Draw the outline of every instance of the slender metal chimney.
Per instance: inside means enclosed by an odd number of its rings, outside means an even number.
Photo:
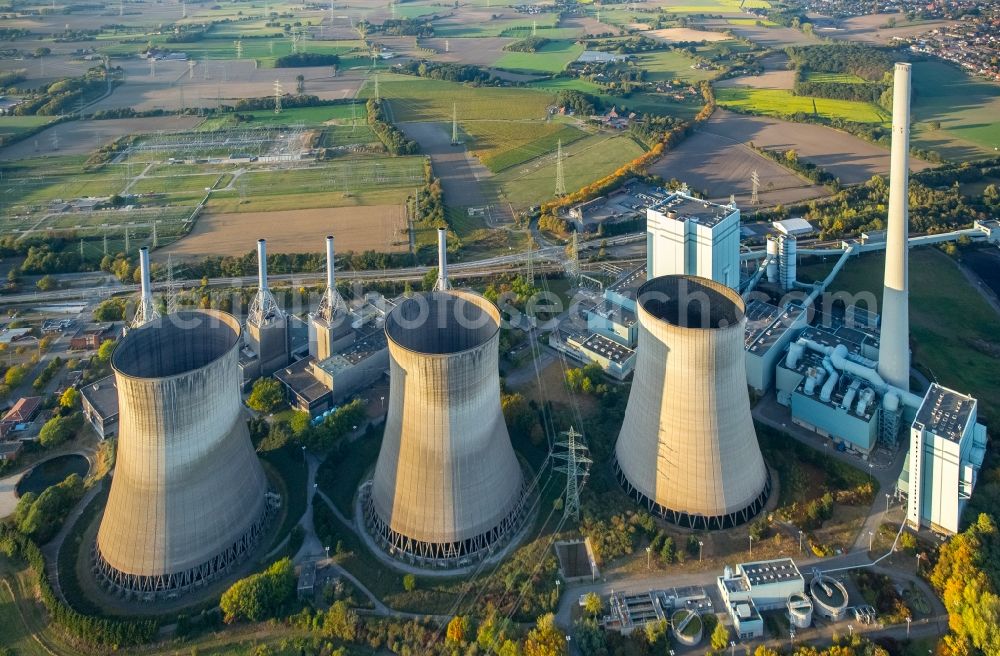
[[[248,315],[247,322],[258,327],[268,323],[284,322],[284,314],[269,290],[267,280],[267,266],[266,239],[258,239],[257,243],[258,259],[258,271],[259,287],[257,293],[251,302]]]
[[[334,248],[334,237],[329,234],[326,238],[327,281],[326,290],[327,294],[332,294],[335,289],[335,271]]]
[[[886,256],[884,276],[882,319],[878,372],[887,383],[909,391],[910,354],[909,347],[908,291],[908,165],[910,116],[910,88],[911,64],[897,62],[895,66],[892,117],[892,130]]]
[[[448,280],[447,263],[447,231],[443,228],[438,228],[438,277],[434,289],[440,291],[446,291],[451,288]]]
[[[267,279],[266,243],[266,239],[258,239],[257,245],[258,257],[258,268],[259,290],[268,290]]]
[[[152,295],[149,254],[147,247],[142,247],[139,252],[141,285],[140,298],[131,325],[132,328],[137,328],[151,321],[159,316],[155,308]]]

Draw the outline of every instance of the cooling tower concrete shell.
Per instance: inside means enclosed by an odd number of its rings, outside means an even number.
[[[157,319],[128,333],[115,350],[112,359],[120,405],[120,428],[116,465],[108,502],[97,535],[97,570],[112,589],[142,595],[173,594],[214,580],[247,555],[262,532],[269,509],[266,478],[252,446],[239,395],[238,351],[241,339],[240,324],[232,315],[214,311],[183,311]]]
[[[770,478],[760,452],[752,420],[745,378],[744,341],[745,305],[737,292],[712,280],[692,276],[671,275],[654,278],[638,288],[637,300],[639,326],[636,371],[615,453],[615,468],[620,482],[632,496],[669,521],[690,528],[720,530],[749,520],[764,507],[770,490]]]
[[[451,290],[419,294],[402,302],[388,315],[385,327],[390,353],[390,394],[384,437],[366,505],[366,523],[378,542],[392,555],[425,566],[453,566],[484,556],[519,528],[524,508],[524,477],[512,447],[501,409],[498,367],[499,311],[492,303],[473,293]]]

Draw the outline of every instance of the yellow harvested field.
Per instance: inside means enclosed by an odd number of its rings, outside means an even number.
[[[683,28],[667,28],[649,31],[644,35],[646,36],[672,43],[681,42],[697,42],[704,41],[713,42],[726,40],[732,38],[721,32]]]
[[[376,206],[324,208],[266,212],[206,214],[201,216],[190,234],[166,248],[156,251],[155,259],[164,260],[169,253],[176,258],[191,260],[214,255],[242,255],[254,249],[258,238],[267,238],[269,252],[296,253],[321,251],[324,236],[334,233],[338,251],[362,251],[397,252],[406,251],[408,246],[404,208],[400,205],[378,205]]]

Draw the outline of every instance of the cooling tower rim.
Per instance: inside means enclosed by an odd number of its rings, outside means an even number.
[[[636,299],[638,314],[645,314],[659,326],[678,331],[720,332],[732,330],[738,327],[742,327],[746,320],[746,306],[740,294],[728,286],[710,279],[694,275],[680,274],[668,274],[650,279],[641,285],[636,292]],[[679,287],[682,281],[698,284],[720,294],[731,303],[724,318],[728,323],[723,326],[705,326],[685,325],[675,320],[661,316],[645,305],[654,292],[663,292],[663,285]]]
[[[110,364],[114,375],[123,379],[138,381],[162,381],[189,376],[195,372],[207,369],[237,348],[242,338],[242,326],[237,318],[232,314],[217,310],[205,309],[194,309],[177,311],[149,322],[138,328],[130,330],[120,341],[112,355]],[[146,376],[136,375],[123,370],[121,362],[123,350],[121,346],[131,335],[158,328],[165,322],[183,319],[185,315],[201,315],[222,323],[230,328],[232,339],[215,357],[201,365],[175,374],[159,376]]]
[[[482,348],[497,336],[501,327],[501,317],[499,309],[490,301],[480,294],[465,290],[450,289],[443,291],[419,292],[400,303],[387,314],[384,324],[384,332],[391,347],[425,358],[437,358],[446,359],[459,355],[472,352]],[[393,337],[390,331],[390,327],[393,323],[393,316],[406,302],[415,298],[428,298],[436,296],[451,296],[471,303],[477,308],[486,313],[494,323],[494,328],[486,338],[482,339],[475,345],[468,348],[441,353],[428,352],[405,345]]]

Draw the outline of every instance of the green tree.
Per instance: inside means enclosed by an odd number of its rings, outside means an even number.
[[[324,635],[349,642],[356,638],[359,621],[356,612],[348,606],[344,600],[338,600],[331,605],[324,617],[323,626]]]
[[[438,271],[438,267],[431,267],[424,276],[421,283],[421,289],[426,292],[433,290],[437,279]]]
[[[271,413],[285,401],[281,384],[273,378],[268,377],[266,378],[259,378],[254,384],[250,395],[247,402],[248,406],[254,410],[264,413]]]
[[[536,622],[536,626],[528,633],[524,645],[524,656],[565,656],[567,652],[566,640],[564,634],[555,624],[555,619],[553,613],[548,613],[539,617]]]
[[[125,308],[125,304],[123,300],[119,298],[112,298],[101,302],[93,312],[94,319],[101,322],[120,321],[124,319]]]
[[[69,387],[62,394],[59,401],[61,407],[71,409],[75,409],[79,407],[81,394],[76,388]]]
[[[710,642],[713,650],[717,651],[721,651],[725,649],[729,646],[730,638],[729,630],[723,623],[719,622],[716,626],[711,635],[711,640]]]
[[[106,340],[102,342],[97,351],[97,357],[100,362],[105,363],[109,362],[116,346],[117,342],[113,340]]]
[[[220,598],[220,605],[226,624],[240,620],[259,621],[277,616],[293,597],[295,592],[295,579],[294,568],[289,558],[285,557],[275,562],[263,572],[251,575],[234,583]]]
[[[501,398],[501,405],[507,427],[513,437],[526,438],[530,436],[531,430],[536,421],[536,416],[523,395],[519,393],[503,394]]]
[[[58,280],[51,275],[46,275],[37,281],[36,286],[41,291],[50,291],[58,288],[59,285]]]
[[[403,587],[406,592],[411,592],[415,590],[417,585],[416,577],[412,574],[406,574],[403,578]]]
[[[7,370],[4,376],[4,381],[7,387],[13,390],[23,382],[28,372],[28,367],[21,365],[14,365]]]
[[[602,602],[600,596],[593,592],[589,592],[584,596],[583,603],[584,610],[591,616],[595,616],[599,615],[602,609]]]
[[[43,425],[39,433],[39,443],[45,448],[52,448],[61,445],[70,439],[76,430],[74,416],[54,416]]]

